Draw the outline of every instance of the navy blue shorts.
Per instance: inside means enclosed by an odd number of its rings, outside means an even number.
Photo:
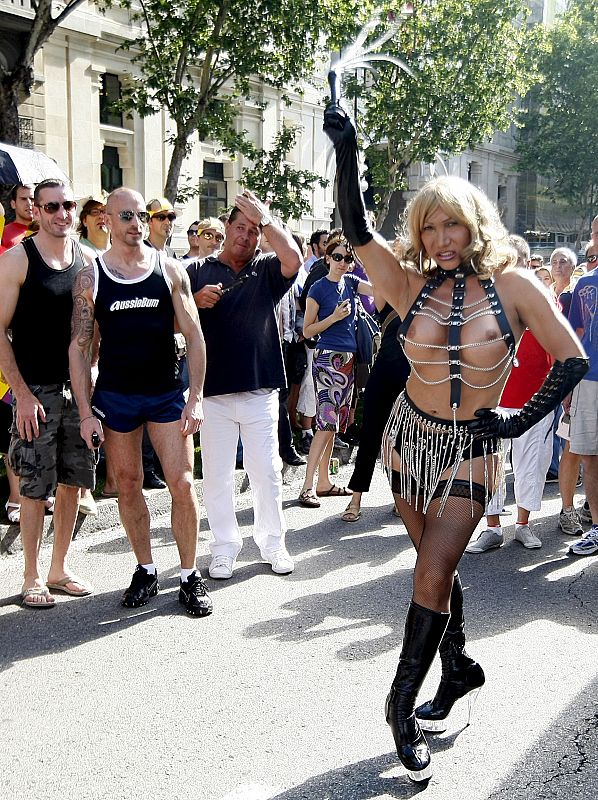
[[[172,391],[157,395],[127,394],[103,390],[95,390],[92,399],[92,408],[97,417],[110,429],[120,433],[128,433],[138,428],[146,422],[163,423],[169,423],[180,419],[185,403],[182,387]]]

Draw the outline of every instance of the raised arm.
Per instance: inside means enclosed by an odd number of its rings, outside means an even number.
[[[76,275],[73,287],[73,307],[71,323],[71,342],[69,348],[69,364],[71,383],[80,415],[80,434],[90,449],[94,448],[92,437],[95,432],[102,442],[104,438],[101,422],[94,415],[91,406],[91,364],[94,339],[94,323],[95,319],[93,295],[95,286],[95,275],[93,265],[89,264]]]
[[[203,420],[203,389],[206,366],[206,359],[205,342],[201,328],[196,304],[191,293],[189,277],[184,268],[175,259],[169,259],[166,263],[167,272],[172,282],[172,297],[176,321],[181,332],[185,337],[187,348],[187,362],[189,370],[189,396],[181,417],[181,434],[186,435],[191,435],[197,432]]]
[[[16,419],[19,436],[30,441],[39,435],[39,420],[45,421],[45,412],[43,406],[30,390],[23,378],[16,363],[12,346],[8,333],[17,304],[20,291],[27,274],[27,260],[23,249],[20,245],[11,249],[0,257],[0,369],[11,388],[17,403],[16,411],[17,415]],[[35,319],[30,324],[35,325]]]
[[[356,133],[352,122],[344,110],[336,102],[327,106],[324,115],[324,130],[334,146],[336,161],[337,201],[344,235],[354,248],[369,277],[376,288],[393,307],[400,308],[401,304],[407,302],[409,278],[409,272],[402,268],[384,239],[371,229],[364,203],[360,185],[358,149]]]
[[[303,262],[300,251],[289,230],[281,227],[274,222],[267,226],[267,235],[268,241],[281,263],[281,271],[284,277],[289,279],[295,277]],[[247,190],[243,194],[236,196],[235,205],[254,225],[260,225],[262,217],[269,217],[268,207],[263,203],[251,192]]]

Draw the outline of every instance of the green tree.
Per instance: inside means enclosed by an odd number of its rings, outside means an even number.
[[[132,77],[124,84],[122,107],[129,112],[135,111],[143,117],[156,113],[163,108],[167,109],[175,128],[171,141],[173,147],[164,193],[172,202],[176,196],[182,163],[189,150],[191,137],[196,133],[201,141],[215,141],[231,154],[242,152],[251,157],[254,151],[244,131],[238,131],[236,125],[241,99],[250,97],[257,80],[282,89],[312,75],[325,46],[335,47],[354,27],[360,14],[367,13],[370,1],[346,0],[332,4],[330,0],[191,0],[177,4],[164,0],[141,0],[133,5],[130,0],[113,1],[132,10],[132,16],[141,25],[141,35],[126,44],[141,75]]]
[[[34,11],[30,29],[26,32],[11,36],[11,45],[6,62],[0,58],[0,141],[8,144],[19,145],[19,121],[18,106],[30,96],[34,81],[33,65],[35,56],[56,29],[72,11],[82,4],[83,0],[63,0],[58,13],[52,14],[52,0],[32,0],[31,4]]]
[[[538,45],[538,33],[525,27],[526,3],[519,0],[445,0],[440,3],[427,0],[412,2],[413,13],[403,21],[396,35],[383,46],[384,51],[403,60],[414,73],[414,78],[390,62],[375,64],[379,74],[374,80],[348,81],[347,89],[350,96],[360,95],[363,109],[358,120],[360,130],[366,132],[366,157],[378,194],[375,199],[378,228],[384,223],[394,191],[406,188],[406,174],[413,162],[434,163],[437,152],[448,155],[457,154],[492,136],[496,129],[505,130],[517,116],[516,98],[527,91],[534,76],[533,54]]]
[[[545,191],[551,197],[564,199],[579,212],[580,218],[577,247],[588,228],[593,215],[598,212],[598,128],[594,97],[598,82],[598,8],[594,0],[577,0],[571,2],[565,14],[549,32],[547,49],[540,62],[542,80],[530,93],[527,113],[518,146],[521,157],[520,168],[538,173],[550,181]]]
[[[279,213],[284,220],[299,219],[302,215],[311,211],[312,205],[307,193],[317,184],[323,187],[328,186],[328,181],[315,173],[305,170],[297,170],[285,159],[294,145],[301,130],[300,126],[284,125],[276,136],[271,149],[267,151],[256,148],[251,155],[254,166],[244,168],[242,174],[243,183],[262,198],[271,198],[271,209]]]

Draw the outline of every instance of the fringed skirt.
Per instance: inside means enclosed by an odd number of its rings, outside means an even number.
[[[312,368],[316,397],[316,430],[344,432],[347,426],[354,382],[354,354],[315,349]]]
[[[446,481],[442,491],[438,517],[442,514],[458,471],[465,462],[469,462],[470,497],[473,483],[472,460],[480,457],[484,459],[484,485],[487,503],[493,493],[495,484],[499,486],[503,468],[502,440],[496,437],[485,439],[476,438],[470,433],[467,419],[458,421],[439,419],[426,414],[416,407],[403,391],[397,399],[385,429],[382,446],[382,462],[390,478],[392,467],[392,454],[395,449],[400,457],[399,494],[405,500],[414,502],[417,507],[421,496],[423,513],[426,513],[441,481]],[[474,510],[472,497],[471,504],[473,517]]]

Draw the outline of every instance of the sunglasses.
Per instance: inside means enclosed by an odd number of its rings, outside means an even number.
[[[106,210],[107,209],[103,208],[94,207],[94,208],[88,211],[86,215],[94,217],[101,215],[105,215],[106,214]]]
[[[72,200],[66,200],[61,203],[57,202],[48,202],[44,204],[34,204],[39,208],[43,208],[44,211],[49,214],[56,214],[61,207],[67,212],[71,212],[75,209],[77,205],[76,201]]]
[[[354,259],[353,255],[349,254],[344,256],[339,253],[332,253],[329,257],[337,263],[343,261],[348,264],[353,263]]]
[[[187,231],[187,235],[190,236],[197,236],[198,234],[198,229],[190,229]]]
[[[210,241],[214,238],[219,244],[224,240],[224,236],[222,234],[218,233],[215,234],[209,231],[202,231],[200,235],[207,240]]]
[[[156,219],[162,222],[166,220],[171,221],[169,222],[174,222],[177,218],[175,213],[161,213],[159,214],[155,214],[150,218]]]
[[[596,255],[589,255],[586,257],[587,263],[593,263],[597,261],[598,259],[598,254],[594,254]]]
[[[118,217],[122,222],[127,223],[131,222],[136,216],[141,223],[147,223],[149,218],[149,212],[143,211],[123,210],[117,214]]]

